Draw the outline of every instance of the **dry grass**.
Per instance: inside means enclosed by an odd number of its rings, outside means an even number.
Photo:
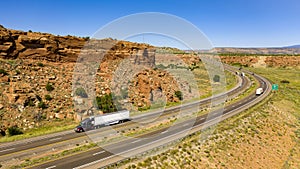
[[[262,75],[279,84],[280,90],[272,95],[270,99],[250,110],[244,112],[219,124],[212,134],[209,135],[207,139],[200,139],[205,133],[210,131],[208,130],[186,138],[179,144],[169,148],[165,152],[157,154],[149,154],[149,156],[131,159],[126,161],[124,165],[118,167],[125,168],[273,168],[300,168],[300,102],[299,98],[300,90],[299,82],[300,78],[299,70],[289,69],[282,69],[269,68],[265,69],[253,69],[251,70]],[[290,84],[281,84],[280,80],[289,80]]]

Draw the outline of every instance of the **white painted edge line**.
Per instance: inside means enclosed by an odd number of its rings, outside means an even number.
[[[57,167],[55,166],[51,166],[49,167],[45,168],[47,169],[51,169]]]
[[[58,137],[60,138],[55,138],[48,140],[50,141],[54,141],[62,139],[62,137]]]
[[[131,143],[136,143],[142,141],[140,140],[136,140]]]
[[[14,149],[16,148],[9,148],[11,149],[1,150],[0,152],[4,152],[9,151]]]
[[[101,154],[107,151],[99,151],[101,152],[94,153],[93,156]]]
[[[168,130],[164,130],[166,131],[161,132],[161,134],[164,134],[168,132]]]

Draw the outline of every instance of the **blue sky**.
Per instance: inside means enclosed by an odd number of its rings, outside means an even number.
[[[58,35],[64,35],[91,36],[100,28],[114,20],[127,15],[142,12],[159,12],[172,14],[185,19],[199,28],[209,39],[215,47],[276,47],[300,44],[300,0],[199,0],[112,0],[87,1],[65,0],[11,0],[1,2],[0,19],[0,24],[8,28],[28,31],[47,32]]]

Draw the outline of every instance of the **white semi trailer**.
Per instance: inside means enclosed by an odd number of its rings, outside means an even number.
[[[82,132],[99,128],[105,126],[121,123],[128,121],[130,121],[130,117],[129,112],[128,110],[124,110],[116,112],[112,113],[108,113],[103,115],[92,116],[81,121],[79,126],[77,126],[74,130],[77,132]]]
[[[256,95],[258,96],[262,94],[263,92],[263,88],[259,88],[257,89],[256,90]]]

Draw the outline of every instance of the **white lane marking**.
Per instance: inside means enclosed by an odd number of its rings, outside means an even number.
[[[161,132],[161,134],[164,134],[168,132],[168,130],[164,130],[166,131]]]
[[[51,166],[49,167],[45,168],[47,169],[51,169],[57,167],[55,166]]]
[[[202,120],[206,118],[204,118],[199,119]]]
[[[133,141],[132,143],[136,143],[142,141],[140,140],[135,140],[137,141]]]
[[[50,141],[54,141],[62,139],[62,137],[58,137],[60,138],[55,138],[48,140]]]
[[[188,126],[190,124],[187,123],[182,126]]]
[[[14,149],[16,148],[9,148],[11,149],[1,150],[0,152],[4,152],[9,151]]]
[[[94,153],[93,156],[104,153],[106,151],[99,151],[101,152]]]

